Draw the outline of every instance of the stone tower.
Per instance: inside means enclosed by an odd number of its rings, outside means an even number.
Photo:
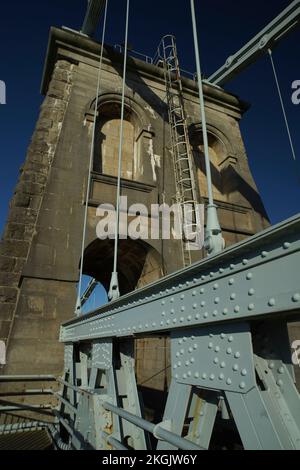
[[[0,337],[7,345],[7,365],[2,371],[7,374],[58,374],[62,372],[63,348],[58,341],[60,324],[74,315],[80,260],[84,206],[88,204],[88,227],[84,273],[95,278],[108,288],[112,269],[113,245],[111,240],[100,241],[96,235],[97,217],[96,210],[100,203],[116,204],[118,134],[120,130],[120,111],[123,55],[108,47],[105,48],[104,61],[96,131],[96,143],[89,201],[85,200],[90,150],[93,126],[96,87],[100,47],[95,41],[70,31],[51,28],[41,92],[46,95],[11,204],[8,219],[0,246]],[[126,107],[122,183],[122,195],[128,196],[128,204],[143,203],[148,207],[152,204],[174,203],[175,186],[169,135],[168,112],[164,99],[166,94],[163,70],[148,63],[130,58],[126,86]],[[216,87],[205,85],[205,92],[214,192],[224,236],[228,246],[261,231],[268,225],[267,217],[249,168],[238,122],[248,107],[236,97]],[[133,241],[121,239],[119,262],[120,284],[122,295],[183,267],[178,254],[178,241],[172,240]],[[196,82],[183,78],[185,104],[194,156],[194,165],[199,201],[206,202],[206,181],[199,118],[199,108]],[[147,339],[139,344],[137,354],[141,376],[147,381],[147,385],[158,389],[165,378],[155,374],[155,365],[161,358],[161,350],[152,343],[166,345],[164,339]],[[143,352],[150,347],[154,353],[150,357]],[[194,261],[204,253],[194,253]]]

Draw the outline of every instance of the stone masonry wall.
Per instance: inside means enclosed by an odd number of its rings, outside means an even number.
[[[36,223],[53,159],[63,123],[72,85],[72,72],[74,65],[62,60],[56,64],[48,94],[41,107],[39,118],[28,150],[25,163],[20,172],[19,181],[16,187],[15,193],[11,201],[9,214],[0,245],[0,340],[8,343],[13,330],[14,318],[22,280],[22,271],[28,257],[31,241],[35,232]]]

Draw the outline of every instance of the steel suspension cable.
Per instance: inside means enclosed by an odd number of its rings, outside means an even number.
[[[121,116],[120,135],[119,145],[118,166],[117,198],[116,207],[115,237],[114,252],[114,258],[113,269],[108,297],[110,301],[117,300],[120,296],[117,265],[118,266],[119,233],[120,213],[121,187],[123,144],[124,125],[125,103],[125,90],[126,80],[127,62],[128,40],[129,20],[130,0],[127,0],[126,15],[125,40],[124,47],[123,81],[122,90]]]
[[[288,120],[286,112],[282,94],[280,86],[277,72],[275,66],[272,54],[272,50],[268,48],[268,51],[271,63],[275,81],[278,93],[284,119],[288,136],[290,144],[293,159],[296,161],[296,155],[294,146],[292,138]]]
[[[103,57],[104,49],[104,45],[106,33],[107,14],[108,6],[108,0],[106,0],[105,6],[103,27],[101,45],[97,83],[96,94],[94,117],[90,155],[88,176],[86,196],[85,206],[84,221],[81,253],[80,274],[78,290],[78,294],[76,308],[76,315],[78,316],[82,313],[81,310],[82,309],[81,296],[83,273],[84,257],[86,236],[88,213],[88,203],[90,194],[91,180],[91,176],[93,165],[95,142],[96,127],[97,123],[98,109],[99,97],[102,74]]]

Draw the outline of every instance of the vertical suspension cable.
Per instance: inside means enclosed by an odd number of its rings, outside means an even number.
[[[127,0],[126,17],[125,37],[124,52],[123,77],[122,93],[121,116],[120,137],[119,144],[118,167],[117,195],[116,212],[115,238],[114,251],[114,258],[113,269],[109,293],[109,300],[117,300],[120,296],[117,267],[118,263],[119,232],[120,214],[121,181],[123,146],[124,121],[125,101],[125,89],[126,81],[127,61],[128,39],[129,20],[130,0]]]
[[[222,231],[218,220],[217,207],[214,203],[212,180],[211,171],[209,151],[206,117],[204,95],[203,89],[201,68],[199,47],[197,26],[194,0],[191,0],[191,9],[193,32],[195,54],[198,82],[198,86],[200,109],[202,128],[204,149],[206,173],[208,197],[209,202],[207,208],[207,216],[205,240],[205,247],[209,255],[214,255],[222,251],[225,246],[225,242],[222,236]]]
[[[83,270],[84,258],[86,235],[88,212],[88,204],[90,193],[91,180],[91,176],[93,165],[95,142],[96,124],[98,112],[98,108],[100,88],[102,72],[103,56],[104,50],[104,46],[106,31],[107,14],[108,6],[108,0],[106,0],[105,6],[103,27],[101,45],[101,50],[100,54],[96,96],[95,104],[94,119],[92,134],[92,138],[90,154],[89,167],[87,187],[86,196],[85,207],[84,220],[83,231],[82,244],[81,255],[80,274],[78,290],[78,294],[76,308],[76,314],[78,317],[81,313],[81,295],[83,275]]]
[[[273,71],[275,81],[278,92],[279,98],[281,105],[283,115],[289,140],[293,159],[296,161],[296,155],[290,130],[289,123],[287,117],[281,90],[279,82],[278,77],[273,58],[271,49],[268,49],[268,51]]]

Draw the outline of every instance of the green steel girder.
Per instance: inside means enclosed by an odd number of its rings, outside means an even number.
[[[300,255],[300,216],[298,215],[278,225],[268,229],[236,245],[213,257],[206,259],[167,277],[145,288],[130,294],[87,315],[64,324],[61,329],[60,342],[70,343],[105,338],[137,337],[141,335],[174,331],[223,323],[240,322],[269,318],[277,315],[294,322],[299,318],[300,306],[300,288],[299,277]]]

